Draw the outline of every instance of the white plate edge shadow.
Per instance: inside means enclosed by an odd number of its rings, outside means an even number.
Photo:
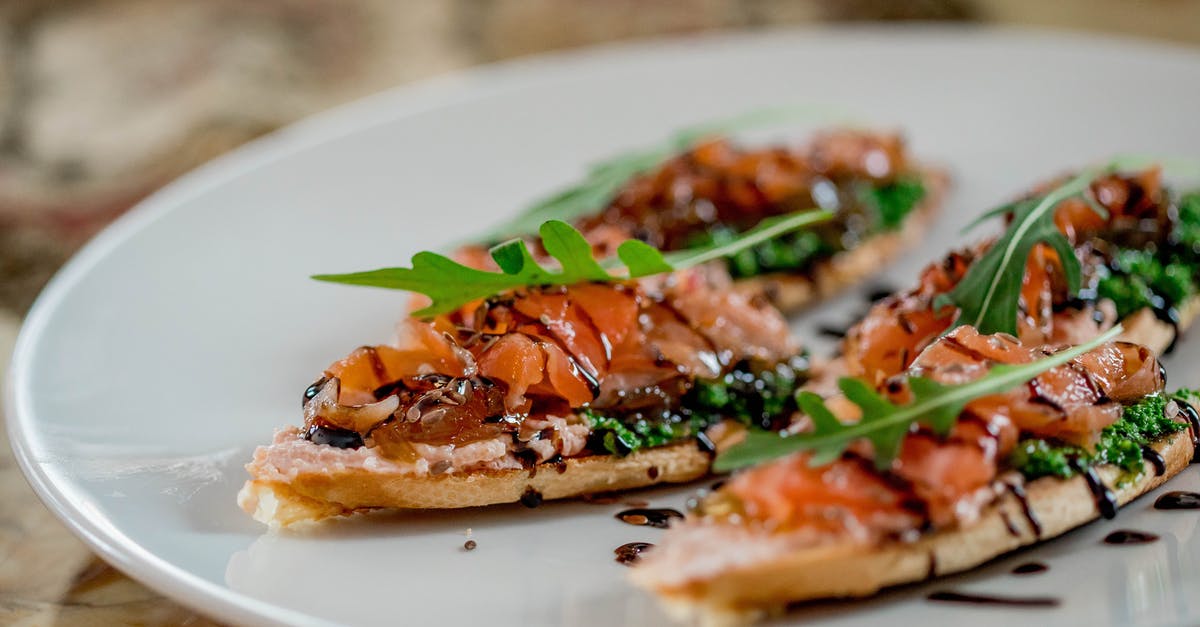
[[[967,32],[1040,39],[1049,38],[1108,43],[1177,54],[1197,52],[1197,47],[1127,36],[1099,35],[1047,28],[918,24],[900,26],[855,25],[776,28],[754,31],[716,32],[613,43],[565,51],[557,51],[462,69],[379,92],[310,116],[209,161],[146,197],[81,248],[52,278],[29,311],[17,339],[5,383],[4,406],[8,432],[18,465],[36,493],[59,520],[108,562],[144,584],[204,614],[235,623],[328,624],[305,614],[236,592],[206,580],[155,555],[103,519],[95,519],[72,502],[70,490],[52,482],[24,435],[34,418],[25,375],[50,314],[95,263],[152,222],[174,210],[185,201],[268,164],[349,134],[446,106],[487,97],[490,93],[518,89],[523,84],[552,80],[582,63],[611,61],[622,56],[697,46],[734,46],[759,38],[842,37],[853,35],[925,32],[934,36],[955,37]]]

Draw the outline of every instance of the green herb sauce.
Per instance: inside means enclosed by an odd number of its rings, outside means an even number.
[[[610,415],[591,409],[585,409],[582,413],[592,430],[589,446],[594,450],[622,456],[645,448],[660,446],[695,436],[725,418],[737,420],[751,427],[771,429],[786,423],[797,409],[794,392],[807,381],[807,358],[800,356],[770,368],[757,368],[746,363],[739,364],[721,379],[696,382],[683,397],[678,410],[651,417],[640,413],[624,417]]]
[[[1050,439],[1032,438],[1021,440],[1009,459],[1010,465],[1031,480],[1045,476],[1068,478],[1078,473],[1072,460],[1079,460],[1088,465],[1110,463],[1129,473],[1140,473],[1143,468],[1142,446],[1162,436],[1185,429],[1186,425],[1167,418],[1164,412],[1167,403],[1173,399],[1184,400],[1197,392],[1189,390],[1180,390],[1171,395],[1156,394],[1149,396],[1134,404],[1124,407],[1121,419],[1103,430],[1094,452]]]
[[[735,278],[750,277],[772,272],[785,272],[805,269],[815,262],[847,249],[846,232],[851,221],[865,218],[858,239],[898,229],[926,194],[925,186],[918,177],[905,177],[883,185],[863,185],[854,193],[859,205],[840,212],[838,218],[821,228],[784,235],[743,251],[727,259],[728,268]],[[697,236],[693,246],[723,244],[734,240],[739,236],[737,231],[728,227],[718,226]]]
[[[909,214],[925,196],[925,187],[918,178],[901,178],[886,185],[866,188],[862,194],[864,202],[874,213],[873,217],[878,230],[885,231],[898,229]]]
[[[1118,249],[1097,284],[1096,296],[1110,299],[1115,303],[1118,315],[1124,317],[1146,307],[1161,313],[1183,303],[1200,292],[1200,275],[1197,271],[1200,266],[1200,191],[1183,195],[1178,204],[1178,214],[1168,242],[1163,246],[1146,249]]]

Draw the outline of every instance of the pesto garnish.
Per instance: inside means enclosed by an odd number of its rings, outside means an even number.
[[[919,179],[914,177],[903,177],[884,185],[867,187],[862,194],[863,201],[874,213],[873,218],[878,230],[885,231],[894,230],[900,227],[907,216],[926,195],[925,187]]]
[[[651,415],[641,412],[620,416],[589,408],[581,412],[592,430],[589,447],[616,455],[625,455],[644,448],[659,446],[696,436],[710,426],[727,418],[737,420],[750,427],[770,429],[786,423],[797,409],[794,392],[807,380],[808,361],[801,355],[770,368],[757,368],[745,362],[738,364],[721,379],[696,381],[682,398],[678,409]]]
[[[1115,465],[1128,473],[1140,473],[1143,468],[1142,446],[1162,436],[1185,429],[1186,425],[1165,417],[1165,405],[1172,400],[1185,400],[1198,394],[1191,390],[1180,390],[1170,395],[1156,394],[1148,396],[1136,403],[1123,408],[1121,419],[1103,430],[1094,451],[1048,439],[1032,438],[1021,440],[1008,461],[1029,480],[1045,476],[1067,478],[1077,474],[1076,459],[1087,466],[1106,463]]]
[[[861,215],[845,209],[838,211],[834,220],[815,230],[785,234],[747,249],[727,258],[726,263],[731,275],[738,279],[774,272],[793,272],[806,269],[815,262],[846,250],[848,242],[843,238],[848,229],[848,221],[863,218],[859,239],[898,229],[925,196],[926,190],[921,180],[913,175],[877,185],[862,184],[856,191]],[[693,245],[720,245],[737,240],[739,233],[735,229],[719,225],[696,235]]]
[[[1164,311],[1183,303],[1200,292],[1200,278],[1197,273],[1200,266],[1200,191],[1183,195],[1178,204],[1177,217],[1169,238],[1161,247],[1118,249],[1097,284],[1096,296],[1114,301],[1119,316],[1124,317],[1144,308],[1160,311]]]

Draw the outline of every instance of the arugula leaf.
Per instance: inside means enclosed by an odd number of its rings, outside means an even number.
[[[1063,201],[1075,197],[1088,198],[1087,191],[1095,178],[1114,169],[1110,167],[1088,169],[1041,197],[1010,204],[984,214],[983,219],[1011,211],[1013,219],[1005,233],[970,267],[962,280],[949,293],[938,295],[934,307],[956,306],[961,311],[953,326],[970,325],[987,334],[1002,332],[1014,335],[1018,333],[1017,322],[1018,302],[1028,257],[1036,244],[1045,243],[1053,248],[1060,259],[1070,296],[1076,295],[1080,286],[1081,266],[1068,239],[1059,231],[1054,222],[1054,208]]]
[[[813,451],[811,462],[815,467],[838,459],[852,442],[865,438],[874,446],[875,466],[881,470],[889,469],[913,423],[924,424],[943,436],[950,431],[966,404],[980,397],[1007,391],[1116,337],[1124,330],[1118,325],[1091,341],[1026,364],[993,366],[984,377],[959,385],[943,385],[927,378],[912,377],[908,381],[914,401],[904,405],[895,405],[861,380],[847,377],[839,380],[839,387],[848,399],[862,409],[862,418],[856,423],[841,423],[818,395],[805,391],[797,395],[800,406],[813,421],[813,432],[789,436],[776,432],[750,431],[743,442],[718,455],[713,465],[714,471],[723,472],[751,465],[799,451]]]
[[[939,295],[934,302],[934,307],[956,306],[961,310],[953,326],[973,325],[982,333],[1004,332],[1017,335],[1017,313],[1021,285],[1029,254],[1035,245],[1044,243],[1052,247],[1060,259],[1070,296],[1077,295],[1080,283],[1081,268],[1068,239],[1054,226],[1054,209],[1061,201],[1078,197],[1100,216],[1107,219],[1109,213],[1087,192],[1095,178],[1117,171],[1157,166],[1170,173],[1183,176],[1196,176],[1200,171],[1200,160],[1180,158],[1154,158],[1132,155],[1117,156],[1104,166],[1085,169],[1078,175],[1042,196],[1007,204],[984,213],[963,230],[970,230],[985,220],[1000,215],[1012,214],[1013,218],[1004,234],[968,270],[962,281],[950,293]]]
[[[549,285],[566,285],[595,281],[617,281],[684,269],[735,253],[769,238],[831,219],[833,215],[826,211],[809,210],[769,219],[730,243],[666,254],[642,242],[630,239],[618,247],[618,258],[628,272],[612,275],[607,268],[614,268],[616,264],[610,262],[602,263],[595,259],[590,245],[579,231],[564,221],[551,220],[542,224],[539,230],[543,248],[561,266],[557,271],[543,267],[533,257],[524,241],[516,239],[499,244],[489,251],[501,271],[495,272],[470,268],[440,254],[424,251],[413,256],[411,268],[387,268],[357,273],[313,275],[312,279],[344,284],[405,290],[424,294],[432,300],[430,305],[412,314],[418,317],[426,317],[455,310],[465,304],[516,288]]]
[[[618,155],[593,165],[581,182],[537,201],[528,207],[515,218],[482,235],[478,240],[487,242],[530,234],[538,229],[543,222],[553,219],[571,221],[604,207],[628,180],[655,167],[673,155],[683,151],[705,138],[800,119],[846,119],[845,115],[825,108],[792,106],[758,110],[721,120],[696,125],[678,131],[666,140],[655,146]]]
[[[797,230],[795,220],[806,213],[797,214],[793,213],[764,219],[753,228],[738,234],[731,240],[700,247],[669,252],[664,255],[666,262],[674,266],[690,267],[702,264],[716,259],[728,257],[784,234]],[[834,214],[825,211],[812,211],[813,218],[805,222],[809,225],[834,218]],[[631,240],[621,244],[623,246],[637,240]]]

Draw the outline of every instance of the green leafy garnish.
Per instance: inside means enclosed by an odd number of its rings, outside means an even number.
[[[794,213],[764,221],[732,242],[695,249],[683,250],[665,254],[639,240],[627,240],[618,247],[617,258],[627,271],[623,274],[610,274],[615,262],[602,263],[594,258],[591,246],[579,231],[565,222],[553,220],[543,223],[539,230],[543,248],[561,266],[556,270],[541,266],[534,258],[525,242],[519,239],[510,240],[492,248],[489,253],[502,271],[494,272],[468,267],[437,253],[424,251],[412,256],[412,268],[387,268],[356,273],[313,275],[313,279],[337,283],[405,290],[423,294],[431,298],[432,304],[412,314],[420,318],[452,311],[468,303],[517,288],[526,287],[616,281],[685,269],[732,254],[771,238],[830,219],[832,213],[814,210]]]
[[[628,152],[594,164],[580,183],[535,202],[514,219],[499,226],[480,237],[480,241],[490,242],[535,232],[547,220],[571,221],[604,207],[624,184],[632,178],[657,166],[671,156],[687,149],[704,138],[799,119],[845,119],[844,115],[818,107],[782,107],[755,111],[726,119],[692,126],[676,132],[664,142],[649,148]]]
[[[972,225],[995,215],[1012,213],[1013,219],[1007,230],[970,268],[953,290],[935,299],[934,307],[957,306],[960,312],[953,326],[969,325],[986,334],[1002,332],[1016,335],[1019,297],[1028,257],[1035,245],[1045,243],[1052,247],[1059,257],[1070,295],[1075,295],[1080,287],[1081,267],[1070,242],[1054,224],[1054,208],[1062,201],[1075,197],[1088,197],[1087,190],[1096,177],[1114,168],[1090,168],[1042,196],[1010,204],[986,213]]]
[[[1117,157],[1104,166],[1089,168],[1044,195],[1002,206],[985,213],[968,226],[968,230],[991,217],[1012,214],[1012,220],[1005,232],[968,270],[962,281],[950,292],[939,296],[934,302],[935,307],[956,306],[960,311],[953,326],[972,325],[982,333],[1003,332],[1016,335],[1019,297],[1028,257],[1034,246],[1042,242],[1052,247],[1059,258],[1070,296],[1076,296],[1080,288],[1081,266],[1069,241],[1054,225],[1054,209],[1063,201],[1073,198],[1081,199],[1100,215],[1107,218],[1107,213],[1088,192],[1091,184],[1096,178],[1119,170],[1145,167],[1157,163],[1167,171],[1191,175],[1200,172],[1200,162],[1186,159],[1163,159],[1134,156]],[[1200,232],[1183,229],[1179,235],[1182,244],[1191,236],[1200,236]],[[1191,209],[1189,199],[1185,198],[1180,210],[1185,213]],[[1178,286],[1178,277],[1171,277],[1166,280]]]
[[[838,385],[845,396],[862,410],[862,418],[856,423],[841,423],[818,395],[805,391],[798,395],[799,406],[812,420],[815,429],[810,433],[786,435],[775,432],[749,431],[745,441],[718,455],[713,467],[718,471],[729,471],[799,451],[812,451],[811,464],[816,465],[826,464],[840,457],[852,442],[865,438],[873,444],[875,466],[882,470],[890,467],[913,424],[923,424],[943,436],[950,431],[966,404],[980,397],[1007,391],[1116,337],[1123,329],[1118,325],[1091,341],[1026,364],[993,366],[984,377],[959,385],[944,385],[923,377],[914,377],[907,379],[914,401],[904,405],[895,405],[862,380],[848,377],[840,379]]]

